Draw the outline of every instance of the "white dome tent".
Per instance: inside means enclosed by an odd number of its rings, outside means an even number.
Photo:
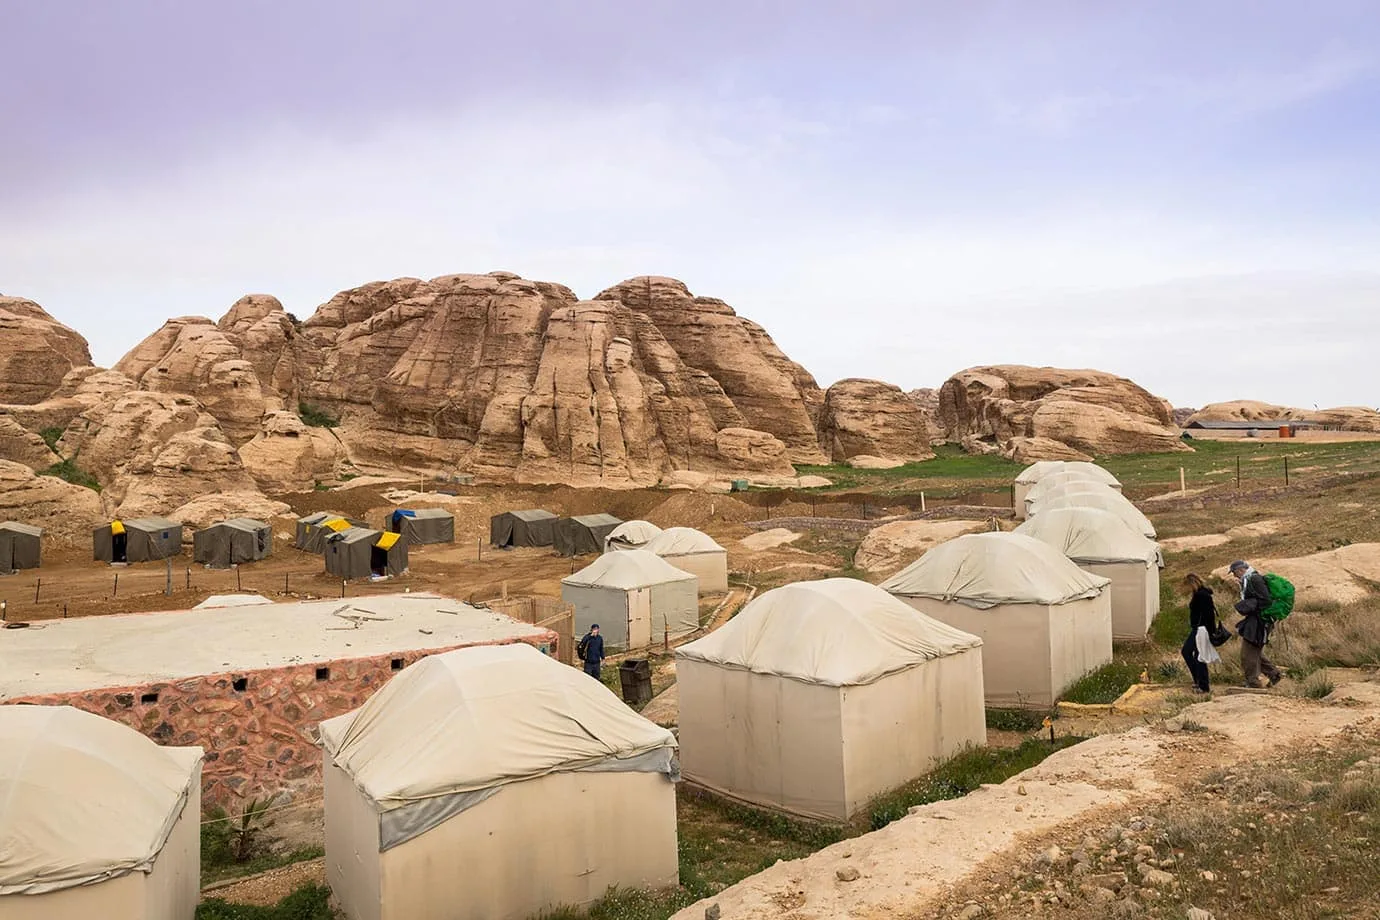
[[[1029,516],[1029,508],[1042,499],[1051,495],[1075,491],[1095,491],[1108,490],[1120,495],[1122,490],[1119,484],[1113,485],[1091,476],[1083,471],[1056,472],[1045,477],[1028,488],[1021,508],[1017,509],[1018,517],[1024,518]]]
[[[630,520],[620,524],[605,537],[605,552],[644,548],[645,544],[663,532],[661,527],[643,520]]]
[[[1085,489],[1053,493],[1042,498],[1030,507],[1031,518],[1047,511],[1076,507],[1091,508],[1112,513],[1138,533],[1152,540],[1158,536],[1152,522],[1130,500],[1119,494],[1105,489],[1090,490]]]
[[[0,706],[0,919],[18,920],[192,920],[200,896],[200,772],[203,755],[200,747],[162,747],[133,729],[73,707]]]
[[[673,527],[665,530],[647,542],[642,549],[656,554],[675,567],[698,576],[700,594],[721,593],[728,591],[727,572],[727,552],[708,535],[696,529],[685,527]]]
[[[561,906],[587,906],[613,886],[634,888],[675,886],[678,876],[672,734],[631,711],[601,684],[523,644],[467,648],[426,658],[405,669],[356,711],[320,723],[324,762],[327,879],[348,920],[395,920],[443,916],[450,920],[521,920]]]
[[[1027,536],[1009,533],[983,533],[959,537],[932,548],[924,556],[880,585],[922,613],[982,638],[985,694],[988,705],[1049,707],[1074,680],[1112,660],[1109,580],[1083,571],[1051,546]]]
[[[1018,517],[1024,517],[1026,510],[1026,502],[1027,494],[1033,486],[1047,477],[1066,474],[1080,476],[1092,482],[1097,482],[1119,490],[1121,485],[1114,475],[1096,464],[1084,461],[1040,461],[1030,465],[1015,477],[1013,488],[1013,509]]]
[[[985,743],[981,640],[914,611],[876,587],[854,579],[836,578],[788,585],[763,593],[717,631],[676,651],[682,768],[687,780],[732,798],[814,818],[846,821],[876,795],[909,781],[967,745]]]
[[[574,634],[581,637],[593,624],[599,624],[606,644],[610,649],[633,650],[689,634],[699,628],[698,578],[679,569],[652,553],[635,549],[604,554],[587,567],[562,579],[562,600],[574,606]]]
[[[1092,508],[1072,507],[1046,511],[1022,524],[1015,532],[1040,540],[1060,551],[1083,570],[1110,579],[1111,617],[1114,640],[1142,641],[1160,606],[1159,575],[1162,559],[1158,544],[1137,532],[1112,512]]]

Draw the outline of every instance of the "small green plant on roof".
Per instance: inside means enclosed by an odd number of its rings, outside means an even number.
[[[299,402],[298,412],[299,416],[306,425],[313,427],[334,428],[339,425],[339,419],[325,411],[305,402]]]
[[[42,471],[40,475],[56,477],[73,484],[91,489],[97,492],[101,492],[101,487],[97,479],[91,474],[77,466],[75,458],[66,458]]]

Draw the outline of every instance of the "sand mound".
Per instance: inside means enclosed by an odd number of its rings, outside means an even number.
[[[1273,560],[1260,560],[1252,562],[1259,571],[1277,573],[1294,583],[1296,590],[1296,604],[1303,605],[1319,602],[1354,603],[1369,597],[1372,592],[1367,582],[1380,582],[1380,543],[1346,545],[1337,549],[1302,557]],[[1212,573],[1222,578],[1230,577],[1224,566]]]
[[[1163,539],[1159,541],[1162,551],[1167,552],[1179,552],[1223,545],[1234,540],[1270,535],[1278,532],[1282,526],[1282,522],[1277,520],[1263,520],[1242,525],[1229,529],[1225,533],[1197,535]]]
[[[935,545],[961,535],[987,529],[989,525],[984,522],[969,520],[944,520],[940,521],[898,521],[882,525],[870,531],[860,544],[854,562],[857,567],[872,572],[886,572],[910,563]]]
[[[747,536],[738,542],[743,548],[753,552],[771,549],[794,542],[803,535],[785,528],[774,528]]]
[[[740,522],[758,519],[763,516],[762,511],[736,499],[725,495],[711,495],[695,492],[683,492],[674,495],[645,515],[645,519],[661,527],[684,526],[700,528],[717,521]]]

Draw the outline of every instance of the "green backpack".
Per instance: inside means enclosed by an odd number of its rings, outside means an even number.
[[[1259,615],[1262,620],[1268,623],[1277,623],[1288,617],[1294,607],[1295,593],[1295,588],[1293,584],[1281,576],[1272,573],[1268,573],[1263,576],[1271,595],[1272,603],[1260,611]]]

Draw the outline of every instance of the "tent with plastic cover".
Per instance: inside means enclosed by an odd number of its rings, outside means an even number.
[[[192,920],[199,898],[201,748],[160,746],[131,728],[72,707],[0,706],[0,918],[8,920]]]
[[[554,525],[558,517],[551,512],[539,509],[529,509],[505,512],[491,517],[491,544],[498,547],[517,546],[529,546],[533,547],[552,546],[554,539]]]
[[[1013,507],[1018,517],[1024,517],[1026,513],[1026,500],[1029,490],[1037,483],[1048,477],[1063,475],[1079,476],[1088,481],[1095,482],[1120,490],[1120,484],[1114,475],[1105,469],[1093,463],[1084,461],[1039,461],[1025,468],[1015,479],[1013,489]]]
[[[1055,490],[1033,502],[1028,502],[1029,517],[1034,517],[1046,511],[1072,507],[1092,508],[1112,513],[1138,533],[1150,539],[1155,539],[1157,534],[1153,524],[1129,499],[1118,493],[1105,488],[1074,485],[1067,488]]]
[[[1112,644],[1109,579],[1083,571],[1058,550],[1029,536],[1010,533],[983,533],[959,537],[936,546],[911,565],[884,581],[880,586],[919,611],[983,639],[984,690],[989,705],[1000,707],[1049,707],[1071,683],[1111,660]]]
[[[389,530],[401,534],[406,537],[410,545],[454,542],[454,515],[444,510],[432,508],[418,509],[400,509],[395,510],[389,517]]]
[[[624,522],[620,519],[608,513],[599,513],[558,519],[553,526],[553,546],[560,555],[571,556],[603,552],[606,537]]]
[[[447,920],[532,917],[560,906],[585,907],[613,886],[637,889],[677,885],[678,873],[672,734],[631,711],[599,682],[522,644],[468,648],[425,658],[405,669],[356,711],[320,724],[324,763],[327,881],[348,917],[381,920],[446,916]]]
[[[687,780],[733,798],[818,819],[848,820],[873,797],[919,776],[965,746],[985,744],[982,644],[979,638],[918,613],[875,586],[852,578],[793,583],[761,594],[721,628],[676,650],[681,765]]]
[[[562,600],[574,606],[574,635],[581,636],[597,623],[607,646],[622,650],[638,649],[689,634],[699,627],[698,581],[695,576],[676,568],[654,554],[639,550],[603,554],[590,565],[562,580]]]
[[[647,542],[662,532],[662,528],[649,522],[641,520],[624,521],[606,536],[604,552],[643,548]]]
[[[689,527],[672,527],[652,538],[641,548],[659,556],[675,567],[695,575],[699,580],[699,593],[722,593],[728,591],[727,574],[727,551],[706,534]]]
[[[260,560],[269,557],[272,549],[272,527],[264,522],[246,518],[234,518],[209,526],[193,533],[193,561],[215,568],[227,568],[233,565]]]
[[[328,536],[324,553],[326,572],[343,579],[364,578],[371,576],[394,576],[403,574],[408,568],[408,540],[399,534],[362,528],[350,528]]]
[[[334,512],[324,511],[306,515],[298,519],[295,537],[295,546],[305,551],[319,554],[325,551],[327,537],[333,533],[338,533],[353,527],[365,528],[364,523]]]
[[[1114,640],[1143,640],[1160,607],[1159,573],[1163,560],[1157,543],[1138,533],[1117,516],[1104,510],[1078,507],[1045,511],[1020,525],[1015,532],[1040,540],[1060,551],[1083,570],[1109,579],[1112,630]]]
[[[130,563],[162,560],[182,554],[183,525],[159,516],[126,520],[114,520],[93,530],[93,560],[115,563]]]
[[[1083,469],[1075,469],[1066,471],[1058,471],[1044,477],[1027,487],[1024,500],[1016,509],[1017,517],[1023,519],[1029,516],[1029,509],[1032,504],[1047,496],[1061,492],[1110,490],[1121,495],[1121,484],[1108,483]]]
[[[17,522],[0,522],[0,574],[11,574],[22,569],[38,568],[41,563],[41,528]]]

